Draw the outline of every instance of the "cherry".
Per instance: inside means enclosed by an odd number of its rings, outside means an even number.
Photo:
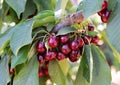
[[[101,18],[102,22],[107,23],[108,20],[110,16],[110,12],[106,9],[104,13],[102,13]]]
[[[64,53],[58,52],[58,54],[57,58],[59,61],[64,59],[65,58],[67,57],[63,54]]]
[[[48,39],[48,45],[53,48],[56,48],[58,46],[59,42],[59,41],[58,37],[54,36],[50,36]]]
[[[38,53],[45,53],[45,51],[46,51],[44,42],[39,41],[36,46],[36,49]]]
[[[45,61],[45,65],[48,69],[49,63],[49,61]]]
[[[94,31],[94,26],[93,25],[89,25],[88,27],[88,31]]]
[[[40,78],[44,75],[43,72],[44,71],[40,71],[39,73],[38,71],[38,77]]]
[[[64,44],[63,46],[62,44],[61,51],[61,52],[65,54],[69,54],[71,51],[71,50],[68,44]]]
[[[92,37],[88,35],[85,35],[83,38],[85,44],[89,45],[92,39]]]
[[[49,76],[48,68],[44,68],[44,75]]]
[[[102,5],[102,7],[101,11],[97,12],[99,13],[97,14],[101,16],[107,8],[107,1],[105,0]]]
[[[97,35],[93,37],[91,41],[91,43],[97,44],[99,41],[99,37]]]
[[[67,35],[61,35],[60,37],[60,41],[63,43],[67,43],[69,39],[69,36]]]
[[[84,43],[83,39],[81,38],[78,39],[79,45],[79,47],[83,47]]]
[[[40,78],[44,75],[44,71],[42,67],[39,67],[38,76]]]
[[[38,60],[41,65],[42,62],[43,64],[45,60],[44,59],[42,55],[40,54],[37,55],[38,59]]]
[[[47,61],[55,59],[56,55],[57,57],[57,52],[53,51],[48,51],[45,55],[45,60]]]
[[[82,47],[78,50],[80,50],[80,55],[84,54],[83,53],[83,47]]]
[[[79,47],[79,41],[77,40],[73,40],[70,44],[71,49],[73,50],[77,50]]]
[[[70,54],[69,59],[71,62],[75,62],[79,59],[80,55],[80,51],[78,50],[72,50]]]
[[[102,5],[102,10],[107,8],[107,1],[105,0],[104,1]]]

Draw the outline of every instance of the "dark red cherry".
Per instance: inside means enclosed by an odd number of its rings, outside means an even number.
[[[48,39],[48,45],[53,48],[56,48],[58,46],[59,42],[59,41],[58,37],[54,36],[50,36]]]
[[[83,39],[81,38],[78,39],[79,45],[79,47],[83,47],[84,43]]]
[[[88,31],[94,31],[94,26],[93,25],[89,25],[88,27]]]
[[[107,8],[107,1],[105,0],[104,1],[102,5],[102,10]]]
[[[71,49],[73,50],[77,50],[79,47],[79,41],[77,40],[73,40],[70,44]]]
[[[37,55],[38,59],[38,60],[41,65],[42,62],[43,64],[45,60],[44,59],[43,55],[39,54]]]
[[[44,71],[42,67],[40,68],[39,66],[38,77],[40,78],[44,75]]]
[[[60,38],[60,42],[65,43],[67,43],[69,39],[69,35],[61,35]]]
[[[65,58],[66,58],[65,54],[61,53],[63,52],[58,52],[57,58],[59,61],[64,59]]]
[[[97,44],[99,41],[99,37],[97,35],[93,37],[91,41],[91,43]]]
[[[89,45],[92,39],[92,37],[88,35],[85,35],[83,38],[85,44]]]
[[[64,44],[63,46],[62,44],[61,51],[61,52],[65,54],[69,54],[71,51],[71,50],[68,44]]]
[[[57,57],[57,52],[53,51],[48,51],[45,55],[45,60],[47,61],[55,59],[56,55]]]
[[[106,8],[105,12],[101,15],[101,18],[102,22],[107,23],[110,16],[110,13]]]
[[[72,62],[77,62],[75,61],[79,60],[80,56],[80,51],[78,50],[72,50],[69,56],[69,60]]]
[[[46,50],[44,42],[39,41],[36,46],[36,49],[38,53],[45,53]]]
[[[44,75],[49,76],[48,68],[44,68]]]

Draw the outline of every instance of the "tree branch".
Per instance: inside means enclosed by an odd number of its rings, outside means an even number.
[[[65,19],[60,22],[60,23],[55,26],[52,32],[56,32],[55,33],[59,31],[61,28],[72,25],[75,23],[78,23],[79,24],[84,20],[83,13],[82,11],[79,11],[73,14],[67,15]]]

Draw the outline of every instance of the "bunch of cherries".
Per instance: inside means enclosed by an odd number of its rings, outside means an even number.
[[[70,33],[63,35],[58,36],[52,35],[47,38],[47,43],[49,47],[48,51],[47,48],[45,46],[45,42],[39,41],[37,42],[36,46],[36,50],[38,53],[38,57],[37,55],[39,63],[42,64],[44,63],[44,66],[40,67],[39,72],[39,77],[43,77],[41,76],[45,75],[49,76],[48,71],[48,67],[49,61],[56,59],[59,61],[64,59],[67,58],[72,62],[75,62],[79,60],[80,56],[82,56],[83,50],[83,48],[84,44],[89,45],[92,43],[97,44],[99,40],[99,37],[96,35],[93,37],[89,35],[87,35],[85,30],[81,30],[80,32],[74,33]],[[94,31],[94,27],[93,25],[89,25],[87,28],[87,31]],[[47,65],[46,63],[47,61]]]
[[[102,5],[102,7],[101,11],[98,12],[98,14],[101,18],[102,22],[107,23],[110,16],[110,12],[107,7],[108,3],[106,0],[105,0]]]

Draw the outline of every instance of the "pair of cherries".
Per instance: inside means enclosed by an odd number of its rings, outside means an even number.
[[[102,7],[101,11],[98,12],[98,14],[101,18],[102,22],[107,23],[110,16],[110,12],[107,7],[108,6],[108,2],[105,0],[102,5]]]

